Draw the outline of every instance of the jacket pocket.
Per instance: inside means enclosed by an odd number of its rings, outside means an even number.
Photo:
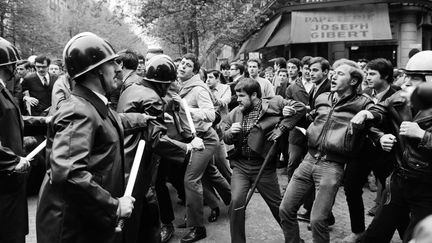
[[[328,129],[325,141],[325,151],[328,152],[340,154],[345,155],[350,155],[350,153],[357,152],[361,147],[361,129],[355,128],[352,129],[352,135],[350,129],[350,122],[335,118],[337,119],[333,120]]]

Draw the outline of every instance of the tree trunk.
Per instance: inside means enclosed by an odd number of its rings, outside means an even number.
[[[183,31],[181,34],[181,52],[183,55],[187,53],[186,41],[185,34]]]
[[[5,24],[4,21],[5,18],[3,13],[0,17],[0,37],[4,37],[4,28],[5,30],[4,25]]]
[[[194,31],[192,33],[194,47],[193,51],[194,49],[194,53],[198,58],[199,56],[199,43],[198,32],[195,28]]]
[[[188,52],[192,52],[193,48],[193,41],[192,32],[189,32],[188,35]]]

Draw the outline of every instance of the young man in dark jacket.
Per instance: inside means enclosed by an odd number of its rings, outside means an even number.
[[[250,78],[246,78],[238,83],[235,88],[238,98],[239,106],[230,112],[222,125],[222,129],[224,132],[224,141],[228,144],[234,144],[234,149],[228,153],[233,172],[231,182],[232,202],[230,208],[230,218],[231,242],[236,243],[246,242],[245,229],[245,209],[235,210],[244,206],[247,194],[251,186],[251,182],[255,180],[266,155],[268,153],[269,143],[274,141],[293,128],[298,121],[305,115],[306,109],[302,103],[292,100],[284,100],[281,96],[276,96],[271,99],[261,99],[261,90],[258,82]],[[277,177],[276,175],[275,164],[268,164],[257,187],[260,193],[268,205],[275,219],[279,222],[278,209],[281,199]]]
[[[424,83],[432,81],[432,51],[422,51],[413,56],[408,62],[405,70],[406,81],[402,89],[389,98],[377,104],[366,111],[359,112],[352,120],[352,124],[362,124],[367,120],[372,120],[373,124],[380,124],[387,120],[391,122],[391,133],[383,134],[379,140],[384,151],[390,151],[394,154],[396,159],[395,170],[390,178],[389,187],[390,194],[386,197],[385,204],[377,214],[365,233],[364,242],[390,242],[395,230],[405,219],[406,215],[410,215],[410,220],[402,241],[407,242],[411,239],[414,226],[421,220],[432,213],[432,193],[430,189],[432,185],[432,168],[431,164],[432,156],[432,108],[418,107],[410,102],[409,96],[414,88]]]
[[[354,243],[358,241],[365,229],[365,220],[363,198],[362,199],[363,188],[371,171],[373,172],[379,182],[385,186],[385,179],[390,173],[392,166],[393,157],[390,153],[383,151],[378,141],[373,141],[374,137],[370,136],[366,141],[358,158],[347,165],[345,171],[344,189],[349,211],[352,234],[345,237],[343,242],[348,243]],[[390,61],[382,58],[378,58],[371,61],[367,64],[366,69],[367,74],[366,79],[369,86],[363,93],[369,96],[376,103],[383,101],[392,95],[396,92],[391,86],[393,79],[393,67]],[[377,193],[376,204],[375,209],[379,203],[382,193],[382,188]],[[379,128],[389,130],[387,123]]]
[[[331,211],[338,189],[343,177],[344,169],[344,164],[349,162],[359,146],[364,136],[357,127],[351,127],[349,121],[359,111],[368,107],[372,102],[369,98],[356,94],[356,89],[363,79],[363,73],[355,62],[346,59],[342,59],[333,64],[336,72],[331,81],[331,92],[321,94],[315,101],[315,117],[312,124],[307,128],[308,146],[308,153],[294,174],[289,183],[280,207],[280,213],[281,223],[285,238],[285,242],[291,242],[296,243],[301,242],[297,217],[297,212],[307,191],[315,184],[316,198],[312,208],[311,221],[313,242],[330,242],[327,218]]]

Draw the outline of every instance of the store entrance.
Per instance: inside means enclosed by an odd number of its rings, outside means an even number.
[[[397,45],[387,45],[365,46],[354,46],[354,45],[349,48],[349,58],[352,60],[356,61],[359,59],[365,59],[372,60],[378,58],[383,58],[387,59],[391,61],[394,67],[396,67],[397,63]]]

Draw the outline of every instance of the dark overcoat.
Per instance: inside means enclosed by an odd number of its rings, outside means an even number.
[[[123,138],[124,132],[139,132],[146,123],[142,114],[133,113],[129,114],[118,114],[113,111],[92,91],[82,86],[77,84],[71,96],[54,115],[49,127],[47,147],[47,172],[49,179],[42,185],[36,220],[37,240],[44,243],[55,242],[123,242],[123,235],[115,232],[117,218],[118,198],[123,196],[125,187],[124,168]]]

